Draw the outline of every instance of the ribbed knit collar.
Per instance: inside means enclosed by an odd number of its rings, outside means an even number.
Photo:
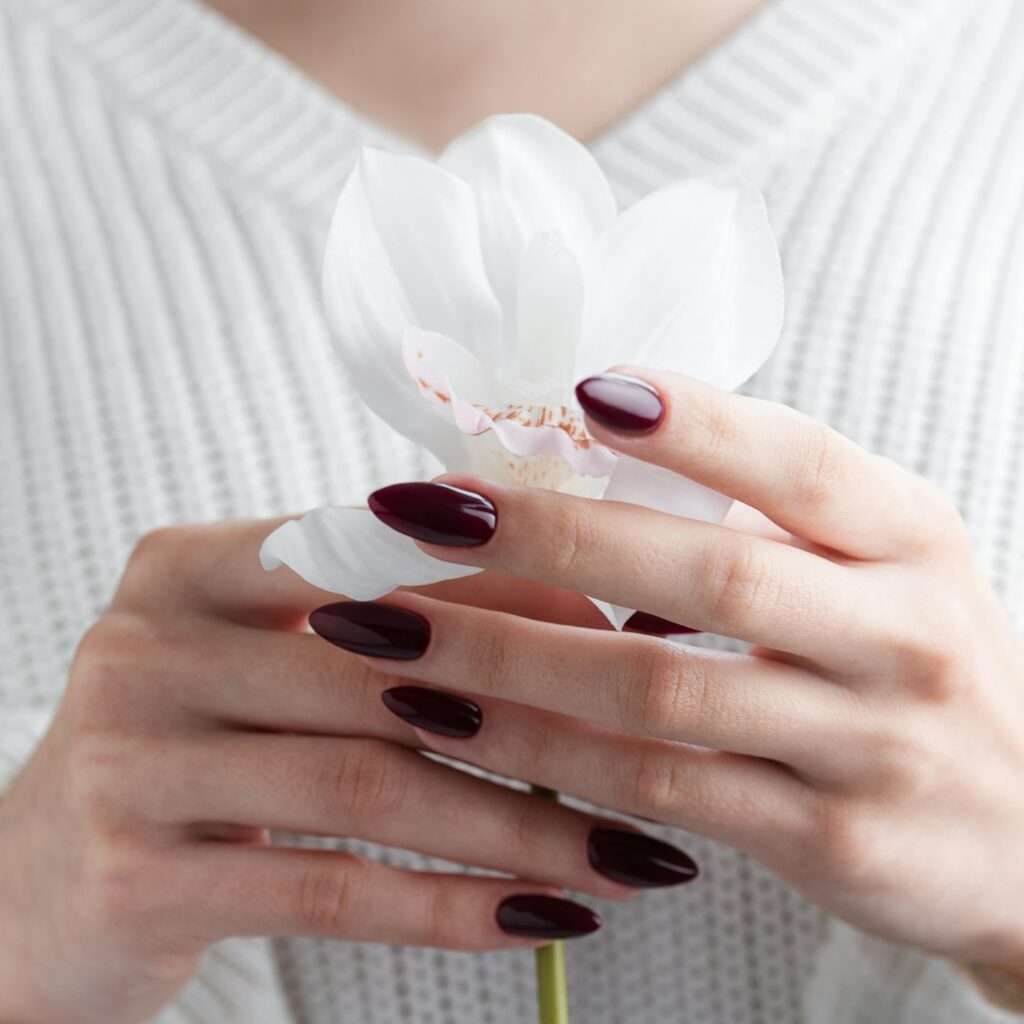
[[[416,151],[416,147],[347,107],[283,58],[196,0],[42,0],[41,4],[66,42],[95,63],[107,86],[158,121],[184,145],[214,157],[251,186],[269,190],[299,212],[324,220],[362,143]],[[731,37],[681,73],[631,114],[590,143],[620,193],[639,195],[673,177],[698,172],[742,170],[805,131],[811,121],[834,117],[836,104],[853,95],[905,49],[920,42],[952,0],[771,0]]]

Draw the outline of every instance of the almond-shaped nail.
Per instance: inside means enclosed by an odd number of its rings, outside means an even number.
[[[605,373],[586,378],[577,384],[575,391],[578,402],[589,417],[611,430],[627,434],[643,434],[651,432],[659,426],[665,414],[664,405],[656,389],[646,382],[630,376],[612,373]]]
[[[686,634],[693,634],[699,631],[690,627],[660,617],[643,611],[635,611],[623,625],[623,631],[659,636]]]
[[[476,734],[482,725],[482,710],[475,702],[433,689],[408,685],[386,689],[381,695],[382,702],[394,714],[410,724],[428,731],[453,738],[467,738]]]
[[[430,639],[430,624],[422,615],[409,610],[375,602],[358,602],[350,601],[325,605],[310,614],[309,623],[314,632],[331,643],[353,653],[397,660],[412,660],[421,656],[426,649]]]
[[[472,491],[446,484],[427,482],[414,482],[390,485],[373,492],[368,499],[369,508],[383,523],[398,532],[424,542],[457,547],[479,546],[487,542],[495,531],[497,524],[497,509],[489,499]]]
[[[626,885],[641,888],[663,887],[687,883],[698,876],[698,867],[691,857],[682,850],[662,840],[638,831],[606,827],[596,827],[591,830],[587,843],[588,860],[594,869],[607,877]]]
[[[496,914],[497,923],[502,930],[512,935],[553,940],[579,937],[593,932],[601,927],[601,918],[596,912],[585,906],[563,898],[540,894],[521,894],[508,897],[499,904]]]

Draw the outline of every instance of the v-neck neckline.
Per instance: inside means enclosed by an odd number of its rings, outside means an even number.
[[[199,0],[38,0],[71,45],[95,59],[107,83],[190,148],[215,158],[248,185],[270,191],[301,215],[324,221],[362,144],[429,156],[428,151],[353,109],[291,62]],[[793,135],[801,119],[844,95],[889,53],[897,53],[954,0],[778,0],[770,0],[723,41],[683,69],[627,115],[586,143],[604,165],[618,190],[640,194],[669,176],[741,167],[770,143]]]

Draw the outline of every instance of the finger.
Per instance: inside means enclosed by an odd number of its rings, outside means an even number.
[[[127,651],[129,658],[138,655],[162,667],[167,679],[156,681],[172,698],[153,707],[160,725],[176,707],[184,722],[219,725],[343,737],[370,736],[415,746],[414,732],[383,710],[382,693],[401,682],[396,663],[377,660],[373,662],[330,646],[315,634],[258,629],[214,619],[188,620],[186,637],[165,637],[159,650]],[[462,606],[440,601],[432,602],[454,610]],[[586,602],[597,617],[604,618],[590,603]]]
[[[259,563],[259,551],[266,537],[290,517],[280,517],[167,527],[146,535],[137,545],[113,603],[120,609],[133,610],[156,608],[163,612],[173,603],[245,624],[285,628],[304,628],[307,612],[339,596],[309,584],[293,572],[266,572]],[[602,627],[604,617],[579,594],[498,573],[485,573],[415,589],[444,599],[487,607],[503,607],[521,614],[543,615],[552,621],[579,622]]]
[[[409,729],[382,713],[381,692],[401,681],[396,675],[329,646],[312,633],[257,629],[212,618],[187,622],[188,644],[170,638],[166,651],[150,653],[150,658],[166,665],[167,684],[186,721],[222,726],[345,737],[364,736],[411,744],[415,738]],[[167,704],[160,704],[161,714],[167,716]]]
[[[416,536],[425,510],[431,515],[442,500],[454,507],[468,493],[494,507],[497,525],[486,543],[463,547],[423,543],[424,551],[449,561],[498,569],[648,612],[697,629],[729,636],[818,660],[847,659],[858,666],[879,605],[869,594],[866,583],[854,569],[793,546],[626,503],[592,500],[542,489],[519,488],[459,479],[456,488],[447,483],[400,485],[376,493],[402,516],[397,528]],[[445,525],[448,532],[460,513],[449,508]],[[388,525],[394,525],[398,515],[388,513]],[[840,634],[845,641],[840,650],[835,640]]]
[[[590,862],[591,831],[600,823],[594,817],[531,794],[497,784],[437,762],[414,751],[375,739],[338,740],[315,737],[235,733],[203,738],[141,766],[132,786],[148,794],[145,812],[158,824],[209,822],[266,827],[287,832],[354,837],[617,899],[629,898],[636,890],[597,870]]]
[[[505,702],[494,712],[485,704],[481,729],[471,738],[457,739],[418,729],[423,747],[509,777],[549,787],[605,808],[672,825],[725,842],[760,857],[781,856],[807,834],[816,806],[816,789],[783,766],[771,761],[664,741],[625,736],[585,722]]]
[[[781,404],[726,392],[678,374],[628,367],[620,373],[599,375],[581,383],[576,390],[587,417],[587,426],[599,440],[632,457],[669,469],[757,508],[787,530],[823,546],[863,559],[901,558],[917,548],[922,537],[922,509],[930,506],[923,481],[885,458],[871,454],[826,425]],[[622,411],[641,401],[651,407],[647,417],[653,425],[655,408],[662,409],[660,421],[645,431],[622,429]]]
[[[785,662],[681,646],[648,636],[579,629],[407,595],[393,595],[386,604],[336,603],[314,612],[313,625],[326,639],[347,649],[366,652],[369,631],[380,641],[368,666],[388,665],[390,636],[420,636],[422,649],[415,658],[401,661],[401,675],[476,696],[487,696],[564,714],[631,734],[680,741],[769,758],[809,769],[836,758],[836,749],[821,744],[836,722],[849,723],[855,712],[853,692]]]
[[[319,936],[327,938],[462,950],[484,950],[540,946],[558,937],[577,937],[599,928],[600,916],[581,905],[563,898],[557,890],[528,882],[453,874],[400,870],[347,853],[262,847],[256,848],[209,844],[190,849],[176,869],[177,886],[198,918],[197,926],[213,939],[235,936]],[[545,930],[544,938],[510,933],[500,924],[524,926],[532,921],[535,933]]]

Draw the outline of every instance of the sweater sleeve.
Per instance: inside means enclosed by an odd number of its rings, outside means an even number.
[[[804,994],[804,1018],[807,1024],[1024,1024],[1024,1015],[1002,1008],[989,1001],[957,965],[914,949],[886,942],[833,918],[812,979]]]

